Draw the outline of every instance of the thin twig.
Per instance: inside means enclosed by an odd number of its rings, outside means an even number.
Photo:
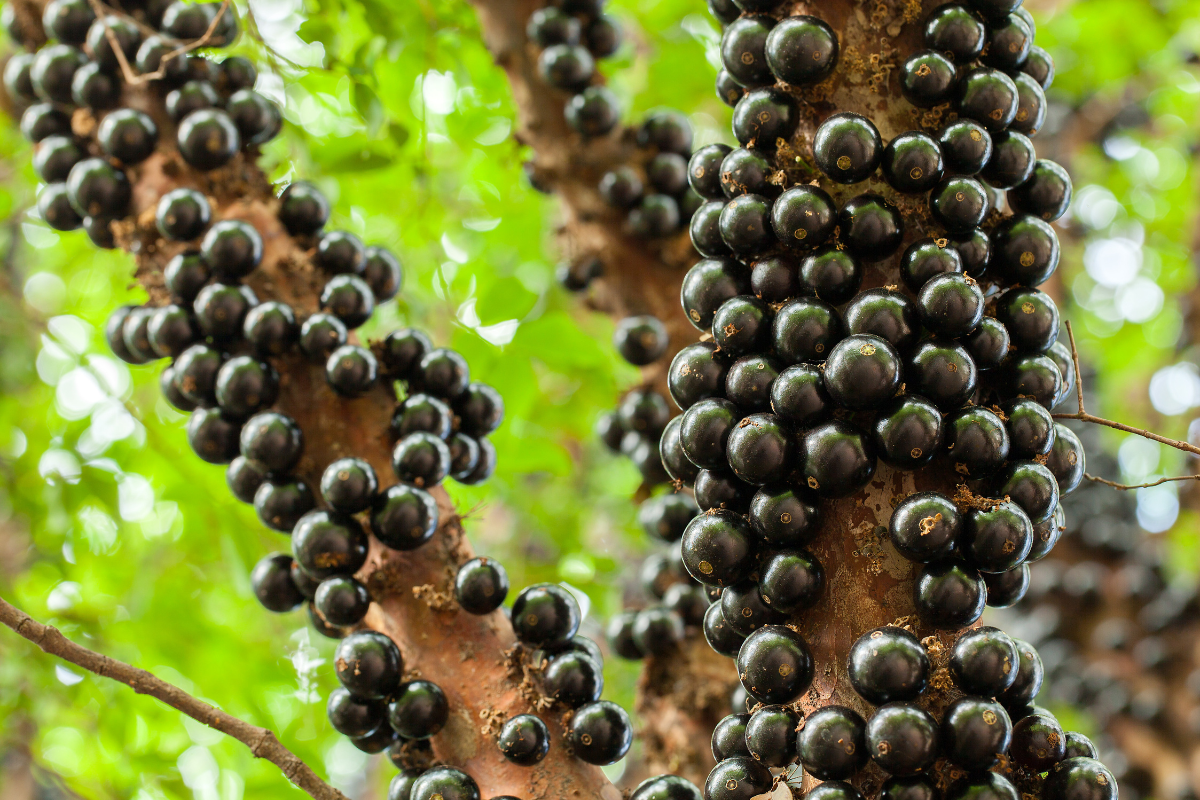
[[[179,43],[177,47],[163,56],[160,61],[158,69],[150,73],[138,74],[133,71],[108,22],[108,16],[113,15],[132,20],[129,16],[103,4],[98,0],[88,0],[94,11],[104,24],[106,37],[121,67],[124,78],[129,85],[137,85],[164,77],[166,65],[173,59],[206,45],[212,38],[221,19],[231,5],[231,0],[224,0],[206,31],[200,38],[185,44],[173,39],[168,40]]]
[[[1165,477],[1152,482],[1132,485],[1127,484],[1123,484],[1086,473],[1084,473],[1084,478],[1091,481],[1102,484],[1121,490],[1128,490],[1153,487],[1170,482],[1196,480],[1200,480],[1200,474],[1181,476]]]
[[[316,800],[348,800],[345,795],[322,780],[305,763],[278,741],[270,730],[252,725],[194,697],[148,672],[87,649],[69,640],[56,628],[42,624],[0,598],[0,621],[47,653],[57,656],[95,674],[124,683],[138,693],[149,695],[214,729],[233,737],[249,747],[255,757],[264,758],[275,764],[292,783]]]
[[[1200,455],[1200,448],[1183,441],[1173,439],[1142,429],[1096,416],[1087,412],[1084,406],[1082,383],[1082,374],[1080,368],[1079,357],[1070,321],[1066,325],[1076,377],[1076,389],[1079,412],[1071,414],[1060,413],[1052,415],[1054,419],[1071,419],[1104,426],[1143,437],[1185,452]]]

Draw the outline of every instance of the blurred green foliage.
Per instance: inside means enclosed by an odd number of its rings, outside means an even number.
[[[259,88],[284,104],[288,126],[266,151],[263,164],[278,181],[300,176],[318,183],[335,204],[332,224],[394,249],[405,261],[405,290],[370,323],[369,336],[412,323],[466,354],[475,377],[496,385],[507,401],[507,421],[493,439],[501,456],[496,477],[483,487],[451,487],[479,550],[504,560],[515,588],[537,580],[565,580],[592,598],[591,625],[618,608],[629,567],[649,547],[634,523],[635,470],[593,442],[591,425],[638,377],[608,346],[613,321],[584,311],[554,283],[554,201],[532,191],[522,178],[523,151],[511,138],[513,107],[506,80],[482,45],[473,11],[463,1],[395,3],[380,0],[255,1],[257,36],[243,36],[236,50],[254,58],[263,72]],[[228,494],[221,470],[191,457],[178,415],[158,397],[157,367],[127,368],[105,353],[101,328],[110,308],[145,297],[129,283],[130,259],[93,249],[82,233],[56,234],[28,214],[38,187],[27,145],[7,118],[0,127],[0,349],[0,592],[30,613],[96,650],[147,668],[249,721],[273,727],[285,743],[340,786],[358,792],[383,785],[392,769],[364,757],[326,725],[323,698],[333,684],[329,644],[306,628],[304,616],[263,613],[251,595],[246,574],[258,557],[288,544]],[[1064,287],[1079,304],[1081,346],[1098,370],[1105,408],[1182,433],[1187,413],[1164,419],[1146,401],[1149,376],[1176,360],[1183,315],[1181,296],[1195,287],[1191,230],[1196,211],[1194,158],[1200,85],[1187,48],[1197,49],[1198,2],[1099,0],[1039,14],[1039,38],[1060,64],[1053,97],[1063,109],[1143,107],[1151,119],[1078,147],[1071,168],[1103,210],[1074,220],[1064,243]],[[275,767],[253,760],[243,747],[121,687],[66,668],[11,635],[0,635],[0,752],[29,745],[37,761],[86,798],[234,800],[290,796]],[[729,111],[713,96],[711,63],[718,30],[699,2],[613,0],[630,41],[604,68],[635,119],[648,108],[667,104],[691,113],[699,141],[728,140]],[[1086,249],[1100,239],[1132,235],[1131,222],[1142,228],[1139,267],[1114,291],[1081,267]],[[1121,289],[1141,277],[1160,289],[1161,309],[1139,322],[1114,316]],[[606,694],[629,707],[636,668],[613,659]]]

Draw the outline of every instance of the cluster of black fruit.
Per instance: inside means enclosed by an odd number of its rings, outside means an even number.
[[[785,767],[798,761],[806,773],[825,782],[808,794],[824,800],[861,800],[863,795],[848,782],[871,762],[888,775],[877,795],[886,800],[932,800],[943,796],[932,773],[935,762],[942,758],[964,775],[947,790],[945,797],[1015,800],[1023,795],[1010,778],[1050,772],[1043,785],[1043,797],[1115,797],[1116,780],[1097,759],[1097,748],[1083,734],[1064,732],[1051,711],[1032,704],[1043,682],[1043,665],[1034,647],[995,628],[981,627],[963,634],[952,647],[946,665],[958,695],[942,712],[940,721],[914,703],[929,689],[933,665],[924,645],[907,629],[889,626],[864,633],[849,650],[847,670],[851,684],[862,699],[876,708],[868,721],[848,706],[827,706],[811,713],[803,721],[791,703],[800,684],[783,665],[812,673],[812,662],[777,659],[765,664],[744,649],[737,665],[750,696],[758,703],[752,713],[733,713],[721,721],[713,732],[712,750],[718,764],[708,778],[704,796],[710,800],[745,798],[767,791],[772,784],[771,767]],[[768,625],[746,640],[774,647],[774,641],[792,640],[792,652],[801,652],[804,643],[790,628]]]
[[[638,163],[621,165],[603,175],[598,186],[602,199],[612,207],[627,211],[626,226],[631,235],[646,239],[670,236],[683,228],[703,201],[690,186],[688,178],[688,159],[691,155],[693,136],[690,124],[682,113],[669,109],[662,109],[650,113],[637,130]]]
[[[1190,694],[1200,693],[1200,677],[1187,636],[1174,635],[1200,623],[1200,607],[1194,587],[1171,581],[1160,542],[1148,540],[1136,519],[1136,501],[1130,493],[1116,492],[1100,484],[1087,483],[1063,503],[1069,522],[1062,538],[1079,557],[1073,561],[1050,557],[1033,568],[1028,594],[1002,622],[1038,647],[1046,667],[1045,694],[1054,703],[1085,708],[1104,727],[1115,719],[1130,719],[1157,729],[1180,730],[1181,736],[1200,734],[1200,714],[1191,708],[1171,708],[1171,686],[1185,685]],[[1146,797],[1155,794],[1153,778],[1142,769],[1131,768],[1112,739],[1096,739],[1108,764],[1121,783],[1122,796]],[[1104,452],[1095,431],[1081,429],[1092,473],[1113,478],[1120,474],[1115,459]],[[1135,664],[1138,678],[1131,681],[1122,664]]]
[[[228,163],[241,150],[256,147],[277,135],[282,121],[277,106],[253,90],[257,72],[246,58],[233,57],[217,62],[200,56],[177,53],[179,45],[201,38],[214,25],[208,46],[227,46],[237,35],[238,24],[231,9],[220,14],[221,3],[160,3],[143,18],[161,34],[145,36],[134,19],[116,14],[97,18],[87,0],[55,0],[46,6],[42,25],[53,41],[36,52],[15,55],[6,66],[4,80],[9,96],[24,107],[20,130],[38,146],[34,167],[47,185],[37,199],[40,214],[51,227],[65,232],[83,227],[98,246],[113,248],[112,221],[128,215],[132,188],[125,170],[148,159],[158,146],[162,128],[169,126],[180,154],[193,168],[213,170]],[[133,72],[158,76],[155,85],[164,105],[153,113],[120,106],[125,78],[122,62]],[[76,109],[86,110],[97,124],[94,143],[76,135],[71,120]]]
[[[564,111],[566,120],[572,129],[586,137],[601,136],[608,133],[618,124],[621,113],[620,103],[612,91],[597,82],[596,60],[611,56],[619,49],[622,37],[619,25],[612,17],[603,13],[603,0],[558,0],[533,12],[527,24],[527,37],[536,46],[542,49],[538,59],[538,70],[543,80],[552,87],[571,94]]]

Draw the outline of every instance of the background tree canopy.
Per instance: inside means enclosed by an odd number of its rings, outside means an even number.
[[[514,109],[508,83],[483,45],[473,9],[462,1],[397,3],[380,0],[253,0],[236,4],[248,31],[232,51],[252,57],[260,70],[258,89],[281,104],[288,124],[266,151],[267,172],[278,181],[301,175],[321,187],[335,204],[331,223],[395,250],[405,263],[405,290],[371,321],[367,336],[412,323],[465,354],[477,379],[493,384],[505,398],[507,419],[494,438],[500,465],[487,485],[450,487],[477,547],[503,560],[515,587],[542,580],[568,582],[592,600],[584,631],[621,607],[632,567],[650,548],[635,522],[637,469],[596,442],[591,426],[639,376],[610,347],[613,321],[585,309],[555,283],[555,201],[530,189],[521,167],[527,155],[511,136]],[[0,139],[0,594],[91,648],[140,665],[244,719],[271,727],[294,751],[354,797],[379,798],[391,773],[327,726],[324,699],[336,681],[327,666],[334,644],[311,633],[303,616],[263,614],[249,589],[248,570],[265,552],[287,548],[225,486],[224,471],[190,457],[180,415],[159,397],[158,366],[128,367],[107,352],[101,326],[114,305],[143,300],[126,253],[96,250],[81,232],[57,234],[31,213],[40,186],[15,121],[3,118]],[[1112,416],[1195,442],[1200,435],[1196,300],[1197,133],[1200,129],[1200,2],[1193,0],[1030,1],[1039,41],[1058,62],[1050,120],[1037,145],[1070,166],[1077,194],[1065,226],[1061,287],[1100,406]],[[284,796],[291,790],[272,764],[255,761],[242,746],[126,688],[77,672],[8,635],[0,636],[0,796],[5,772],[29,751],[49,797],[227,800]],[[700,144],[729,140],[729,110],[712,92],[719,29],[697,0],[611,0],[611,10],[626,27],[627,43],[602,66],[633,120],[657,106],[688,112]],[[1147,531],[1169,537],[1179,582],[1194,581],[1200,562],[1200,507],[1175,483],[1138,491],[1138,520]],[[1180,453],[1114,432],[1108,437],[1126,481],[1139,482],[1188,470]],[[631,708],[636,667],[614,659],[606,663],[607,696]],[[1056,709],[1087,733],[1086,712]]]

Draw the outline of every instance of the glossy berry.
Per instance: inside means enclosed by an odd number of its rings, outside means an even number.
[[[465,800],[481,800],[481,795],[477,784],[468,774],[452,767],[440,766],[426,770],[414,781],[408,797],[412,800]]]
[[[77,71],[87,63],[87,57],[81,50],[69,44],[59,43],[45,46],[35,54],[30,69],[29,76],[32,88],[38,97],[48,102],[67,104],[72,103],[72,80]]]
[[[601,700],[583,706],[576,710],[568,725],[567,740],[577,757],[590,764],[603,765],[614,763],[627,753],[632,742],[632,724],[626,712],[614,703]]]
[[[177,124],[194,111],[205,109],[219,108],[221,104],[221,99],[216,90],[208,80],[190,80],[167,94],[165,102],[166,111],[171,120]]]
[[[201,330],[206,334],[220,341],[234,340],[241,335],[246,315],[250,308],[257,303],[257,299],[249,287],[223,283],[211,283],[203,288],[198,294],[193,304],[196,319]]]
[[[298,341],[301,351],[312,361],[324,363],[335,349],[345,344],[348,334],[346,327],[337,317],[329,314],[319,313],[310,316],[301,326]]]
[[[730,467],[739,478],[751,484],[762,485],[778,479],[787,473],[795,449],[789,433],[780,419],[772,414],[757,414],[744,418],[730,432],[727,445],[727,455]]]
[[[745,292],[747,286],[743,267],[732,259],[710,258],[699,261],[685,274],[681,287],[681,303],[691,323],[700,330],[710,330],[716,310],[727,300]]]
[[[64,136],[51,136],[41,141],[35,151],[33,159],[34,169],[45,183],[60,183],[66,181],[72,167],[84,158],[84,153],[71,137]]]
[[[550,735],[545,723],[535,716],[528,714],[514,716],[502,726],[497,742],[502,754],[510,761],[521,766],[531,766],[543,760],[549,751],[550,745]]]
[[[72,132],[70,115],[56,105],[49,103],[35,103],[27,108],[21,116],[20,128],[23,136],[33,143],[37,143],[50,136],[60,135],[65,136],[71,136]]]
[[[694,482],[695,498],[700,509],[706,511],[713,509],[725,509],[744,512],[749,503],[754,491],[754,486],[745,482],[727,471],[703,469],[699,471]]]
[[[303,451],[304,439],[301,429],[291,417],[278,412],[268,411],[254,416],[243,426],[240,437],[242,455],[264,469],[269,475],[285,475],[298,461]]]
[[[726,444],[731,430],[738,420],[737,409],[725,399],[709,398],[695,403],[684,413],[680,434],[681,445],[688,458],[699,467],[709,469],[723,469],[727,467]]]
[[[597,13],[584,30],[584,42],[594,57],[601,58],[612,56],[619,50],[622,40],[622,33],[619,23],[611,16]]]
[[[797,364],[782,371],[770,386],[770,406],[776,415],[799,426],[806,427],[825,418],[834,409],[833,402],[826,388],[823,372],[817,367],[807,364]]]
[[[840,305],[855,296],[863,279],[864,270],[859,260],[848,252],[834,247],[826,247],[807,256],[800,264],[799,273],[800,284],[805,290],[816,294],[818,298],[832,305]]]
[[[945,160],[946,173],[950,175],[974,176],[978,174],[990,160],[993,149],[993,141],[988,129],[976,121],[963,118],[950,123],[943,127],[938,136],[938,142]]]
[[[1075,432],[1060,423],[1055,425],[1056,435],[1046,465],[1057,481],[1060,496],[1075,490],[1084,476],[1086,457],[1082,444]]]
[[[935,405],[917,395],[906,395],[895,399],[881,408],[872,428],[872,441],[879,458],[892,465],[905,469],[914,469],[930,461],[936,454],[942,439],[942,417]]]
[[[908,391],[919,394],[927,398],[944,411],[955,409],[967,401],[974,392],[977,382],[977,368],[964,348],[955,343],[937,339],[930,339],[922,342],[913,352],[905,366],[905,379]]]
[[[842,407],[857,410],[874,408],[891,398],[901,383],[901,358],[887,341],[872,335],[850,335],[832,348],[826,361],[824,375],[826,389],[832,399]]]
[[[876,456],[870,439],[852,424],[841,420],[833,420],[814,427],[805,433],[801,450],[803,457],[801,470],[808,488],[824,497],[841,497],[851,494],[864,486],[874,474],[876,466]]]
[[[1065,757],[1065,735],[1057,720],[1049,714],[1033,713],[1020,719],[1014,723],[1009,755],[1013,761],[1036,772],[1046,771]]]
[[[1012,122],[1016,114],[1018,97],[1015,82],[1001,71],[982,67],[971,70],[959,80],[957,101],[960,116],[976,121],[992,133],[1000,132]]]
[[[720,220],[720,215],[726,204],[723,199],[705,202],[692,216],[689,228],[690,237],[695,248],[701,255],[712,257],[720,257],[731,252],[721,236],[719,224]]]
[[[1112,773],[1100,761],[1087,757],[1073,757],[1059,762],[1051,769],[1044,783],[1044,796],[1049,800],[1115,800],[1118,796],[1117,783]]]
[[[576,651],[568,651],[552,657],[543,670],[543,687],[549,696],[571,708],[576,708],[599,699],[604,684],[601,666],[591,655]],[[638,637],[637,623],[635,621],[634,636],[636,641],[642,641],[644,637]],[[647,612],[641,611],[638,617],[643,617]],[[659,652],[661,650],[644,650],[644,652]]]
[[[706,641],[713,650],[719,654],[730,657],[736,657],[746,637],[736,631],[725,619],[719,602],[710,605],[705,613],[702,627]]]
[[[192,304],[199,291],[210,280],[210,272],[206,263],[199,253],[194,251],[186,251],[171,258],[163,271],[164,282],[174,301],[187,305]]]
[[[94,216],[109,218],[124,217],[131,198],[131,187],[128,179],[123,171],[98,158],[88,158],[77,163],[70,171],[66,184],[71,205],[81,217]]]
[[[544,49],[538,58],[538,71],[544,81],[552,87],[565,91],[577,92],[585,87],[594,73],[595,69],[594,59],[587,49],[578,45],[556,44]]]
[[[689,574],[697,580],[708,585],[727,586],[735,584],[747,577],[752,566],[753,548],[750,528],[742,517],[728,512],[699,515],[689,523],[682,539],[682,551],[684,564]]]
[[[397,550],[412,550],[427,542],[432,536],[438,524],[439,514],[436,503],[430,495],[421,489],[403,484],[396,484],[381,493],[373,505],[371,515],[371,528],[376,537],[387,546]]]
[[[282,127],[282,113],[275,103],[251,89],[242,89],[233,93],[225,103],[225,109],[239,133],[243,146],[260,145],[275,137]]]
[[[901,66],[900,83],[903,95],[912,105],[922,108],[930,108],[945,103],[950,99],[956,84],[955,64],[943,54],[934,50],[924,50],[913,55]]]
[[[279,217],[284,226],[292,236],[312,235],[320,232],[328,219],[330,211],[328,200],[314,185],[302,181],[296,181],[286,187],[280,197]]]
[[[741,97],[745,94],[745,90],[728,71],[722,68],[718,72],[715,84],[716,94],[727,106],[734,108]]]
[[[183,397],[179,391],[175,379],[175,370],[173,366],[169,366],[160,373],[159,385],[165,399],[170,406],[180,411],[188,412],[194,410],[198,405]]]
[[[201,243],[201,253],[208,265],[219,278],[231,282],[248,275],[261,263],[263,251],[262,237],[252,225],[242,220],[222,220],[213,225]]]
[[[1012,447],[1004,424],[998,416],[988,409],[980,407],[968,407],[946,417],[946,457],[957,473],[973,479],[988,475],[1002,467]]]
[[[1088,737],[1078,732],[1066,732],[1065,758],[1084,757],[1094,759],[1098,757],[1098,752],[1096,747]]]
[[[237,356],[225,362],[216,376],[215,394],[218,405],[229,415],[236,418],[245,418],[274,403],[278,393],[279,375],[272,366],[251,356]]]
[[[254,508],[261,522],[269,528],[285,533],[292,530],[302,517],[314,507],[315,501],[307,484],[300,478],[267,479],[255,493]]]
[[[349,330],[359,327],[370,318],[375,306],[374,293],[364,280],[356,275],[341,274],[333,276],[325,285],[320,296],[321,309],[340,319]]]
[[[707,800],[747,800],[769,792],[773,782],[772,774],[768,768],[749,756],[732,756],[718,763],[709,774],[706,780],[703,797]]]
[[[986,597],[984,583],[976,569],[960,560],[946,559],[928,564],[918,576],[914,588],[914,600],[919,615],[926,624],[939,629],[962,628],[976,621],[982,614]]]
[[[979,175],[996,189],[1011,189],[1022,183],[1031,176],[1036,162],[1036,151],[1028,137],[1016,131],[1009,130],[993,134],[993,151],[991,157]]]
[[[1045,355],[1026,355],[1012,360],[1005,371],[1007,375],[1000,394],[1007,397],[1026,396],[1048,408],[1052,407],[1061,399],[1063,386],[1062,374],[1054,361]]]
[[[1042,48],[1035,44],[1031,47],[1026,61],[1022,66],[1022,71],[1034,79],[1043,90],[1048,90],[1053,82],[1055,74],[1055,66],[1052,57]]]
[[[13,53],[5,67],[3,75],[3,86],[13,100],[31,102],[38,99],[33,87],[30,74],[34,53]]]
[[[949,667],[956,683],[967,694],[993,697],[1007,690],[1016,679],[1019,657],[1015,643],[1007,634],[996,628],[984,626],[963,634],[956,643],[950,655]]]
[[[84,0],[53,0],[45,6],[42,18],[42,23],[48,35],[64,43],[78,45],[84,42],[90,27],[95,18],[95,14],[90,5]]]
[[[983,577],[987,588],[987,606],[995,608],[1009,608],[1022,600],[1027,592],[1030,584],[1030,572],[1028,563],[1023,563],[1010,570],[1000,573],[984,573]]]
[[[795,730],[800,721],[799,715],[789,708],[778,705],[770,705],[759,709],[751,717],[745,728],[745,740],[748,751],[755,760],[769,767],[783,767],[796,759],[796,739]]]
[[[255,566],[250,575],[250,583],[255,596],[266,609],[277,613],[281,613],[293,610],[301,605],[306,598],[295,586],[291,578],[292,557],[279,553],[272,553],[262,558]]]
[[[950,553],[962,531],[963,523],[956,506],[946,497],[935,492],[918,492],[907,497],[896,506],[889,523],[889,538],[898,551],[908,559],[922,563],[930,563],[941,559]]]
[[[898,191],[909,193],[922,193],[931,189],[940,181],[945,168],[940,147],[929,135],[919,131],[910,131],[896,136],[884,150],[881,165],[883,174],[889,185]]]
[[[763,350],[770,334],[771,312],[765,303],[751,296],[744,295],[727,300],[716,312],[712,327],[713,339],[722,353],[726,353],[735,357]]]
[[[727,587],[721,593],[720,602],[724,619],[739,634],[746,636],[765,625],[780,625],[788,620],[786,616],[765,603],[754,582],[748,581],[737,585]]]
[[[922,772],[931,765],[938,753],[938,724],[928,712],[906,703],[896,702],[881,706],[866,724],[865,735],[867,749],[872,760],[887,773],[898,776],[912,776]]]
[[[625,318],[618,323],[613,339],[615,347],[625,360],[636,366],[644,366],[660,358],[666,350],[668,343],[667,331],[661,320],[651,315],[639,315]]]
[[[862,194],[845,203],[839,214],[838,220],[841,231],[841,239],[846,248],[852,255],[869,262],[882,260],[896,251],[903,238],[903,223],[898,209],[881,196],[873,194]]]
[[[289,306],[276,301],[268,301],[255,306],[248,311],[243,324],[243,333],[246,340],[251,346],[256,354],[263,358],[281,355],[289,350],[297,340],[299,333],[294,314]]]
[[[508,593],[509,585],[507,574],[502,565],[493,559],[477,557],[466,562],[458,569],[455,580],[455,589],[456,599],[463,608],[470,613],[479,615],[491,613],[502,604]]]
[[[688,165],[688,182],[692,189],[706,199],[720,199],[724,196],[721,184],[722,161],[732,150],[729,146],[721,144],[711,144],[698,149],[690,158]]]
[[[1033,533],[1029,518],[1015,503],[1003,502],[990,509],[974,509],[966,515],[962,536],[959,541],[960,554],[980,571],[988,573],[999,573],[1008,571],[1018,565],[1028,553],[1033,541]]]
[[[734,198],[723,208],[718,222],[722,239],[733,252],[745,256],[749,256],[762,252],[770,247],[774,240],[771,224],[771,202],[763,196],[754,194],[745,194]]]
[[[461,480],[470,476],[479,464],[480,460],[480,446],[478,440],[461,433],[455,433],[446,441],[451,455],[450,475],[457,480]]]
[[[963,340],[968,353],[981,371],[1000,367],[1008,357],[1011,340],[1006,327],[995,318],[986,316],[981,319],[979,326]]]
[[[1052,298],[1037,289],[1027,288],[1014,288],[1006,292],[997,300],[996,317],[1008,330],[1013,344],[1023,353],[1041,353],[1049,349],[1058,339],[1060,322],[1058,309]]]
[[[845,336],[844,325],[838,312],[828,304],[812,298],[799,298],[786,304],[776,313],[772,327],[772,338],[777,353],[787,363],[791,364],[805,361],[822,362],[834,345]]]
[[[702,796],[699,790],[687,779],[674,775],[661,775],[645,779],[635,788],[630,796],[630,800],[702,800]]]
[[[379,699],[391,695],[398,687],[403,667],[401,655],[395,644],[384,634],[373,631],[359,631],[349,635],[340,642],[337,648],[334,662],[339,681],[355,698],[368,699]]]
[[[399,379],[409,379],[418,368],[424,355],[433,349],[432,343],[426,334],[414,328],[404,328],[388,333],[378,351],[382,367],[386,373]]]
[[[1072,184],[1069,176],[1063,168],[1055,162],[1045,159],[1041,159],[1035,162],[1032,172],[1024,182],[1008,191],[1007,199],[1014,212],[1033,215],[1049,222],[1056,220],[1066,211],[1072,197]]]
[[[346,626],[358,624],[366,614],[371,601],[370,594],[364,585],[351,576],[333,576],[321,582],[313,599],[314,610],[328,623],[337,626]]]
[[[844,308],[845,328],[850,334],[871,334],[886,340],[899,352],[907,353],[916,342],[920,331],[915,304],[903,294],[887,288],[875,288],[860,293]]]
[[[1020,399],[1008,404],[1005,411],[1007,417],[1006,426],[1009,432],[1010,452],[1015,459],[1031,459],[1049,452],[1055,441],[1055,424],[1049,412],[1042,406],[1030,400]]]
[[[855,642],[849,653],[848,670],[851,682],[857,692],[869,702],[878,705],[895,701],[916,699],[926,687],[930,665],[924,649],[914,635],[900,628],[884,627],[865,633]]]
[[[166,238],[177,241],[187,241],[198,238],[211,221],[211,207],[204,195],[194,190],[180,188],[167,193],[161,198],[156,211],[156,224],[160,233]]]
[[[766,41],[776,22],[773,18],[759,13],[739,17],[726,27],[721,42],[721,57],[725,69],[737,83],[745,87],[752,87],[770,84],[775,80],[766,58]]]
[[[836,207],[829,195],[819,187],[803,185],[791,188],[779,196],[772,205],[771,218],[772,228],[778,240],[788,246],[808,248],[821,246],[832,234],[837,221]]]
[[[1027,57],[1033,40],[1033,35],[1029,27],[1021,17],[1016,14],[1010,14],[1002,19],[989,19],[988,40],[981,60],[989,66],[1011,72],[1020,69]]]
[[[429,351],[421,358],[418,368],[419,379],[415,381],[423,391],[441,398],[455,399],[465,391],[470,382],[469,367],[461,354],[447,348],[438,348]]]
[[[978,285],[972,278],[958,274],[951,273],[934,276],[922,288],[917,299],[917,306],[922,324],[934,334],[954,338],[964,337],[976,328],[982,318],[984,302],[983,294]]]
[[[392,464],[394,472],[401,481],[422,488],[430,488],[440,483],[450,471],[450,455],[448,447],[442,439],[426,432],[416,432],[406,436],[397,443],[393,451]]]
[[[948,246],[947,240],[943,239],[936,240],[927,237],[916,241],[906,248],[901,259],[900,268],[901,277],[907,287],[914,292],[920,292],[927,282],[937,275],[963,272],[963,268],[961,258],[956,250]]]
[[[57,183],[44,188],[38,197],[37,208],[41,217],[51,228],[61,231],[69,231],[77,229],[83,224],[83,220],[71,205],[68,188],[64,183]]]
[[[526,644],[550,646],[568,641],[576,633],[580,622],[580,612],[574,597],[564,589],[554,584],[536,584],[520,591],[513,605],[512,615],[514,630],[519,640]]]
[[[628,231],[633,235],[643,239],[660,238],[674,233],[679,227],[681,219],[681,213],[678,201],[673,197],[662,194],[648,194],[627,216]]]
[[[807,543],[820,528],[821,520],[820,507],[810,497],[800,495],[788,488],[775,487],[761,490],[753,497],[749,513],[749,521],[755,533],[771,544],[781,547],[798,547]],[[786,554],[780,566],[791,567],[792,557]],[[772,592],[776,585],[772,584],[766,591]],[[812,568],[810,576],[817,571]]]
[[[342,458],[331,463],[325,470],[321,478],[320,487],[321,496],[334,511],[346,514],[353,514],[368,508],[378,492],[378,482],[375,472],[369,463],[364,460],[356,458]]]
[[[531,16],[526,26],[526,33],[529,39],[541,49],[557,44],[578,44],[582,29],[578,19],[558,8],[548,7],[536,10]]]
[[[956,4],[948,4],[937,7],[925,20],[924,39],[926,47],[939,52],[949,54],[957,64],[966,64],[978,57],[986,42],[986,29],[982,21],[964,6]]]
[[[779,187],[767,181],[774,171],[773,160],[764,150],[737,148],[728,153],[721,162],[719,178],[724,196],[731,199],[745,194],[757,194],[766,197],[773,197],[779,194]]]
[[[788,95],[773,88],[752,89],[741,97],[734,110],[733,123],[733,134],[743,146],[771,148],[779,139],[790,140],[799,121],[799,112],[793,99]]]
[[[789,703],[807,690],[813,678],[814,666],[811,651],[801,635],[782,625],[764,625],[750,634],[742,645],[737,656],[738,671],[743,687],[756,699],[765,703]]]
[[[931,192],[929,199],[929,206],[932,217],[940,225],[952,233],[962,233],[972,230],[982,223],[989,209],[989,202],[986,190],[980,182],[971,177],[948,177]]]
[[[861,716],[851,709],[840,706],[826,706],[809,715],[797,737],[798,750],[801,763],[809,774],[823,781],[837,780],[850,777],[866,764],[869,757],[865,739],[865,724]]]
[[[825,582],[824,571],[818,561],[808,552],[801,550],[783,550],[775,553],[765,561],[760,569],[758,592],[763,602],[772,609],[789,614],[811,607],[820,599]]]
[[[242,144],[238,129],[225,111],[214,109],[199,109],[188,114],[179,125],[177,136],[177,145],[184,160],[197,169],[208,171],[224,166],[236,155]]]
[[[955,700],[944,713],[940,728],[940,736],[943,754],[955,765],[972,771],[985,770],[993,766],[1007,750],[1011,740],[1012,726],[1008,714],[1000,704],[984,697],[966,696]]]
[[[366,392],[375,383],[378,373],[377,361],[371,351],[363,347],[355,345],[343,345],[329,354],[325,370],[327,382],[337,394],[346,397],[356,397]]]
[[[565,117],[569,125],[580,134],[589,137],[598,137],[610,133],[620,120],[621,106],[616,95],[605,86],[589,86],[579,93],[572,96],[565,107]]]
[[[849,112],[841,112],[833,115],[825,120],[818,129],[813,142],[813,150],[816,163],[822,172],[838,183],[852,184],[862,181],[871,175],[881,162],[884,148],[878,130],[870,120],[860,115]]]
[[[836,65],[838,57],[838,40],[832,29],[823,21],[815,17],[806,15],[796,15],[784,19],[773,28],[766,41],[765,55],[770,69],[774,76],[787,83],[801,85],[818,83],[828,77]]]
[[[415,680],[401,684],[388,706],[388,721],[392,728],[402,737],[409,740],[429,738],[443,728],[449,716],[449,705],[446,697],[440,687],[428,680]]]

